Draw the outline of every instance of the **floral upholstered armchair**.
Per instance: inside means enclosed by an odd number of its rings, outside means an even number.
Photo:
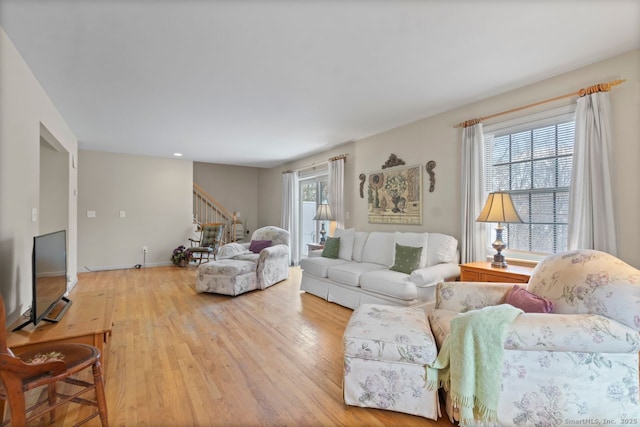
[[[220,259],[232,259],[256,262],[257,285],[259,289],[264,289],[289,277],[289,249],[290,233],[286,230],[273,226],[265,226],[254,231],[251,238],[251,242],[225,245],[220,249]],[[267,247],[262,247],[258,242],[263,243]]]
[[[540,262],[533,272],[526,290],[553,303],[553,313],[522,313],[509,325],[503,347],[502,380],[497,409],[497,426],[527,426],[594,425],[607,423],[611,425],[640,425],[639,385],[640,317],[640,271],[608,254],[591,250],[581,250],[552,255]],[[515,284],[447,282],[438,284],[436,295],[436,308],[429,319],[439,348],[449,333],[449,321],[459,313],[503,303]],[[458,419],[458,412],[447,395],[447,410],[450,419]]]

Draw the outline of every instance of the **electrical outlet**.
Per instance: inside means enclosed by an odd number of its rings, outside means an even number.
[[[146,254],[148,252],[148,248],[147,246],[143,246],[142,248],[142,252]]]

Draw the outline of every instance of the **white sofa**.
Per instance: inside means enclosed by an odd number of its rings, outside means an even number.
[[[354,309],[363,304],[381,304],[401,306],[420,306],[429,313],[435,304],[435,284],[445,280],[455,280],[459,275],[459,262],[458,241],[454,237],[439,233],[357,232],[353,229],[342,230],[338,229],[333,237],[340,237],[340,246],[339,257],[335,259],[318,256],[322,251],[300,261],[302,275],[301,290],[346,307]],[[419,268],[410,274],[389,270],[394,263],[396,242],[403,246],[423,247]]]

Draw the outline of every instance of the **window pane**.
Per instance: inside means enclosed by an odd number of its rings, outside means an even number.
[[[498,164],[510,162],[509,137],[508,135],[506,136],[497,137],[493,139],[492,160],[492,164]]]
[[[566,188],[570,187],[572,170],[572,157],[563,157],[557,159],[558,181],[558,187],[566,187]]]
[[[519,161],[531,159],[531,131],[526,131],[511,135],[511,162]]]
[[[552,157],[556,155],[556,146],[555,142],[556,138],[556,126],[549,126],[533,130],[533,143],[536,148],[533,157],[538,158]]]
[[[502,190],[512,190],[531,189],[531,162],[525,163],[517,163],[511,165],[511,185],[500,189]]]
[[[534,181],[533,188],[541,189],[548,188],[554,188],[556,185],[556,159],[549,159],[539,160],[532,162]]]
[[[501,189],[505,190],[510,189],[510,167],[507,163],[507,165],[499,166],[493,168],[493,178],[487,182],[493,186],[490,189],[490,191],[495,191],[495,189]]]
[[[572,154],[573,152],[575,136],[575,122],[567,122],[569,123],[559,124],[558,127],[558,155]]]
[[[486,144],[485,171],[486,187],[487,191],[506,191],[510,193],[515,207],[523,222],[522,224],[504,224],[503,238],[509,249],[546,253],[553,253],[566,250],[567,243],[569,192],[570,187],[575,126],[574,121],[545,125],[529,130],[487,138]],[[495,224],[488,224],[486,230],[489,242],[495,241]]]

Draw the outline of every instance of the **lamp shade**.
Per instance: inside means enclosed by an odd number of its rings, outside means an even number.
[[[328,204],[320,204],[318,207],[316,214],[313,220],[320,220],[324,221],[328,220],[330,221],[334,220],[330,207]]]
[[[510,194],[501,192],[489,193],[484,207],[476,220],[478,222],[516,223],[523,223],[513,204]]]

